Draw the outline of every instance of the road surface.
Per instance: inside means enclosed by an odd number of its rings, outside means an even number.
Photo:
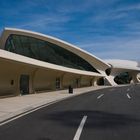
[[[0,126],[0,140],[140,140],[140,85],[132,85],[130,86],[121,87],[113,88],[115,87],[95,91],[68,99],[51,105],[31,113],[20,118],[10,122],[4,125]]]

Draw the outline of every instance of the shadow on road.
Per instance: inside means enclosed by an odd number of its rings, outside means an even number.
[[[44,121],[48,119],[52,121],[54,121],[61,124],[62,125],[64,125],[68,127],[72,127],[79,126],[79,124],[83,116],[88,116],[86,124],[86,128],[89,129],[112,129],[118,127],[126,127],[134,125],[140,125],[140,119],[133,118],[133,117],[129,115],[119,114],[115,114],[102,111],[88,111],[83,110],[79,111],[70,111],[58,112],[50,114],[48,114],[43,118],[43,122]]]

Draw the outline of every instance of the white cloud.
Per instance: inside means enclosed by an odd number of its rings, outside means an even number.
[[[118,11],[125,11],[126,12],[134,10],[140,10],[140,3],[135,3],[137,4],[133,4],[119,7],[117,10]]]
[[[53,14],[49,15],[45,14],[47,15],[38,15],[40,14],[33,16],[32,15],[30,19],[30,17],[25,21],[21,23],[23,24],[18,23],[20,24],[14,25],[18,28],[29,28],[33,29],[33,28],[35,29],[36,28],[40,30],[48,30],[49,32],[50,28],[52,30],[59,30],[63,28],[61,25],[62,24],[64,24],[71,20],[72,19],[68,16],[58,15]]]
[[[39,0],[41,1],[36,0],[32,1],[25,0],[20,3],[15,7],[8,9],[4,8],[0,10],[4,17],[12,17],[17,15],[16,21],[13,26],[17,28],[26,28],[37,31],[45,33],[51,32],[55,33],[58,32],[60,38],[64,36],[68,38],[74,38],[73,41],[77,37],[78,39],[76,45],[102,58],[115,58],[136,59],[140,59],[140,45],[139,47],[140,41],[139,42],[140,32],[140,26],[139,17],[135,17],[131,16],[132,10],[139,12],[140,8],[140,4],[136,4],[126,5],[127,4],[119,5],[114,5],[118,0],[78,0],[74,2],[70,0],[68,1],[62,1],[56,0],[54,6],[54,1],[48,0],[49,1],[43,0]],[[33,9],[35,9],[42,6],[45,10],[40,12]],[[69,37],[68,31],[72,32],[72,37]],[[72,24],[66,24],[70,22],[70,20]],[[23,17],[20,15],[24,15]],[[78,22],[74,21],[77,20]]]
[[[136,61],[140,60],[139,56],[139,52],[137,50],[129,49],[131,50],[125,49],[127,50],[120,50],[122,49],[115,51],[116,50],[112,51],[98,52],[93,53],[100,58],[105,59],[117,59],[132,60],[136,60]]]
[[[92,53],[97,56],[104,59],[121,59],[136,60],[140,60],[140,42],[139,38],[126,37],[120,38],[122,37],[109,37],[103,40],[102,39],[97,41],[98,40],[94,41],[94,40],[89,42],[88,44],[86,43],[80,43],[76,46],[79,46],[84,49],[91,52]]]

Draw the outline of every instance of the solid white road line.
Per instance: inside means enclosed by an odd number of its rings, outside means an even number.
[[[132,98],[130,96],[127,92],[127,96],[130,100]]]
[[[81,133],[82,131],[87,118],[87,116],[84,116],[80,124],[74,137],[73,140],[79,140],[80,138]]]
[[[103,96],[105,95],[103,94],[100,95],[96,98],[99,99]]]

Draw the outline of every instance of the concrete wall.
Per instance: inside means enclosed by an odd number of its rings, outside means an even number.
[[[6,95],[12,94],[16,92],[16,87],[17,79],[12,76],[13,74],[6,72],[8,71],[4,72],[4,70],[0,75],[0,95],[8,94]],[[8,75],[8,77],[4,76],[7,75]],[[13,81],[14,79],[14,83]]]
[[[1,66],[0,71],[0,96],[13,95],[19,95],[20,93],[20,76],[23,75],[29,75],[29,93],[33,93],[32,84],[33,74],[35,70],[35,67],[34,67],[20,63],[16,62],[9,61],[2,59],[0,59],[0,68]]]
[[[81,82],[81,87],[91,86],[91,78],[87,76],[81,76],[81,80],[80,84]]]
[[[21,75],[28,75],[29,77],[29,94],[31,94],[40,91],[44,91],[57,90],[56,85],[56,79],[59,78],[60,80],[60,88],[58,89],[67,89],[70,85],[74,88],[76,88],[94,85],[94,80],[97,78],[90,76],[84,76],[79,74],[75,74],[61,71],[49,69],[33,66],[29,64],[20,63],[15,61],[11,61],[4,59],[0,58],[0,67],[1,65],[0,72],[0,97],[2,96],[15,95],[19,95],[21,94],[20,87],[20,79]]]
[[[33,89],[34,87],[35,91],[48,90],[55,90],[56,88],[56,78],[60,78],[60,80],[63,74],[63,72],[61,72],[50,70],[46,70],[38,69],[35,73],[33,81]],[[60,87],[61,89],[61,84]]]
[[[11,64],[13,63],[8,63],[8,64],[7,66],[7,62],[3,61],[0,61],[0,95],[5,95],[16,94],[17,90],[18,82],[18,78],[17,69],[19,68],[18,66]]]
[[[70,85],[74,88],[78,87],[79,85],[79,83],[77,83],[77,79],[78,81],[80,79],[80,75],[77,75],[69,73],[65,73],[62,78],[62,85],[64,89],[69,87]]]

